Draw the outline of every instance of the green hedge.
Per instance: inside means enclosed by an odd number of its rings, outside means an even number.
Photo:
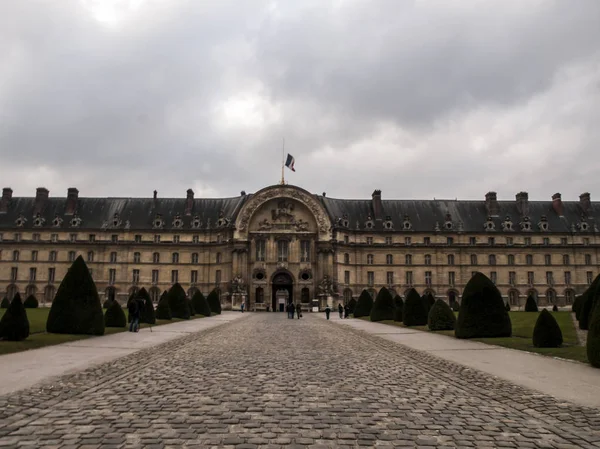
[[[125,313],[119,303],[116,301],[111,300],[109,305],[106,310],[104,315],[105,327],[124,328],[127,324],[127,319]]]
[[[446,302],[440,299],[438,299],[431,308],[428,315],[428,320],[427,324],[430,330],[434,331],[445,330],[455,330],[456,318],[454,313]]]
[[[600,275],[599,273],[588,288],[582,295],[583,299],[580,307],[579,320],[579,325],[580,329],[584,330],[588,330],[592,312],[596,303],[598,299],[598,294],[597,292],[600,287]]]
[[[556,320],[552,314],[545,309],[543,309],[539,315],[534,328],[533,335],[533,346],[540,348],[553,348],[560,347],[563,342],[563,338],[561,330]]]
[[[388,289],[386,287],[382,287],[378,293],[370,313],[370,320],[374,322],[394,319],[394,300]]]
[[[214,290],[209,293],[207,300],[212,314],[221,314],[221,306],[219,294],[218,290]]]
[[[428,315],[431,308],[435,303],[435,299],[431,293],[427,293],[422,296],[422,298],[423,304],[425,308],[427,315]]]
[[[527,298],[525,308],[525,312],[539,312],[538,307],[536,302],[532,295],[529,295]]]
[[[167,297],[171,314],[173,318],[190,319],[190,310],[189,305],[186,294],[184,290],[179,283],[175,283],[167,293]]]
[[[426,325],[428,317],[424,302],[414,288],[411,288],[406,295],[404,302],[403,313],[403,323],[407,326],[413,326]]]
[[[370,316],[371,310],[373,306],[373,299],[371,295],[367,290],[363,290],[360,295],[355,308],[354,313],[354,317],[357,318],[366,316]]]
[[[586,348],[588,360],[592,366],[600,368],[600,306],[596,305],[593,310],[589,324],[589,328],[587,338]]]
[[[171,320],[172,318],[171,310],[169,306],[169,303],[166,290],[161,296],[156,309],[156,319],[167,320]]]
[[[192,298],[192,302],[195,310],[197,314],[205,316],[211,316],[211,310],[209,305],[205,297],[200,291],[196,291]]]
[[[402,322],[403,318],[403,312],[404,302],[400,296],[396,295],[394,299],[394,307],[395,305],[394,314],[394,321],[398,322]]]
[[[30,327],[27,315],[19,294],[18,292],[14,297],[6,311],[0,320],[0,339],[8,341],[22,341],[29,337]]]
[[[28,296],[24,302],[23,304],[25,308],[37,308],[39,307],[39,303],[36,297],[32,294],[33,295]]]

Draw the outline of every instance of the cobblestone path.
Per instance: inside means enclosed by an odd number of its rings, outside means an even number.
[[[65,377],[53,383],[0,398],[0,447],[24,446],[42,448],[230,447],[235,448],[316,447],[503,447],[534,448],[600,447],[600,411],[574,406],[417,351],[308,315],[301,320],[288,320],[285,314],[251,314],[234,322],[175,340],[117,361]]]

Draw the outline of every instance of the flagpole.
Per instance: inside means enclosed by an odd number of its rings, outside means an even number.
[[[282,144],[282,157],[281,176],[281,185],[283,185],[285,184],[284,175],[284,154],[285,140],[283,137]]]

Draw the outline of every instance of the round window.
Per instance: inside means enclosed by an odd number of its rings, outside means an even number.
[[[257,274],[256,272],[255,278],[258,280],[263,280],[265,276],[264,273],[260,272],[258,272]]]
[[[309,280],[310,278],[310,274],[307,272],[303,272],[301,275],[301,279],[305,281]]]
[[[453,223],[449,222],[447,223],[446,224],[446,228],[448,229],[452,229],[452,224]]]

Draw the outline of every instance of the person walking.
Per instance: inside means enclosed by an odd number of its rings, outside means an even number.
[[[301,305],[299,302],[296,306],[296,311],[297,317],[299,320],[302,316],[302,310]]]
[[[327,304],[325,311],[327,321],[328,320],[330,319],[331,308]]]
[[[349,317],[349,307],[350,306],[346,305],[344,307],[344,317],[345,319]]]
[[[344,309],[341,303],[340,302],[338,306],[339,318],[342,319],[343,317],[343,313]]]
[[[241,313],[245,312],[244,311],[245,304],[246,303],[242,302],[240,307],[241,309]]]
[[[138,332],[139,328],[140,310],[139,302],[135,299],[129,301],[128,309],[131,320],[129,330],[131,332]]]
[[[292,303],[291,302],[289,308],[290,312],[290,318],[292,319],[294,318],[295,308],[294,304]]]

